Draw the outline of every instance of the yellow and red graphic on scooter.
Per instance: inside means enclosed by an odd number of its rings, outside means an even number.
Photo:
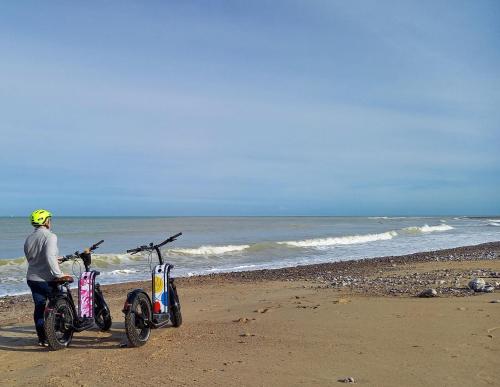
[[[164,313],[168,312],[168,281],[166,268],[167,264],[154,266],[153,275],[153,288],[154,292],[153,297],[153,313]]]

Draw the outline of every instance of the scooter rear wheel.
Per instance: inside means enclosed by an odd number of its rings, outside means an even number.
[[[129,309],[125,314],[125,327],[127,336],[131,347],[136,347],[144,345],[149,339],[151,328],[149,324],[152,317],[152,310],[149,298],[143,293],[138,293],[133,300]]]
[[[59,350],[68,346],[72,339],[74,331],[73,327],[74,319],[74,314],[70,304],[66,299],[61,298],[56,300],[53,304],[49,305],[45,317],[44,328],[48,344],[51,350]]]

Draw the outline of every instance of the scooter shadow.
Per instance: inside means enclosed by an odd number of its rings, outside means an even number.
[[[123,322],[113,323],[112,329],[106,332],[102,332],[97,328],[93,328],[81,333],[75,333],[72,341],[68,348],[83,349],[120,349],[123,344],[127,342]],[[48,347],[38,347],[37,340],[34,327],[28,326],[0,326],[0,351],[21,352],[33,352],[48,351]],[[92,333],[97,333],[93,337]],[[84,334],[86,336],[78,336]]]

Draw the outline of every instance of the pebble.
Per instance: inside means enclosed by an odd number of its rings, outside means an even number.
[[[340,380],[341,382],[346,383],[356,383],[354,378],[352,377],[347,377],[345,378]]]
[[[475,278],[468,283],[468,287],[476,292],[481,292],[486,285],[484,279],[480,278]]]
[[[418,297],[424,298],[428,298],[437,296],[437,292],[435,289],[429,288],[431,289],[427,289],[418,294]]]
[[[491,303],[500,303],[500,299],[496,299],[498,300],[493,300],[489,302]]]

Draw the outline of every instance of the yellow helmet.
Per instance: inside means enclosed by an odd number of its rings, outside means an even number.
[[[31,215],[31,224],[36,227],[44,225],[47,219],[51,217],[53,215],[48,211],[43,209],[39,209],[34,211],[33,211]]]

